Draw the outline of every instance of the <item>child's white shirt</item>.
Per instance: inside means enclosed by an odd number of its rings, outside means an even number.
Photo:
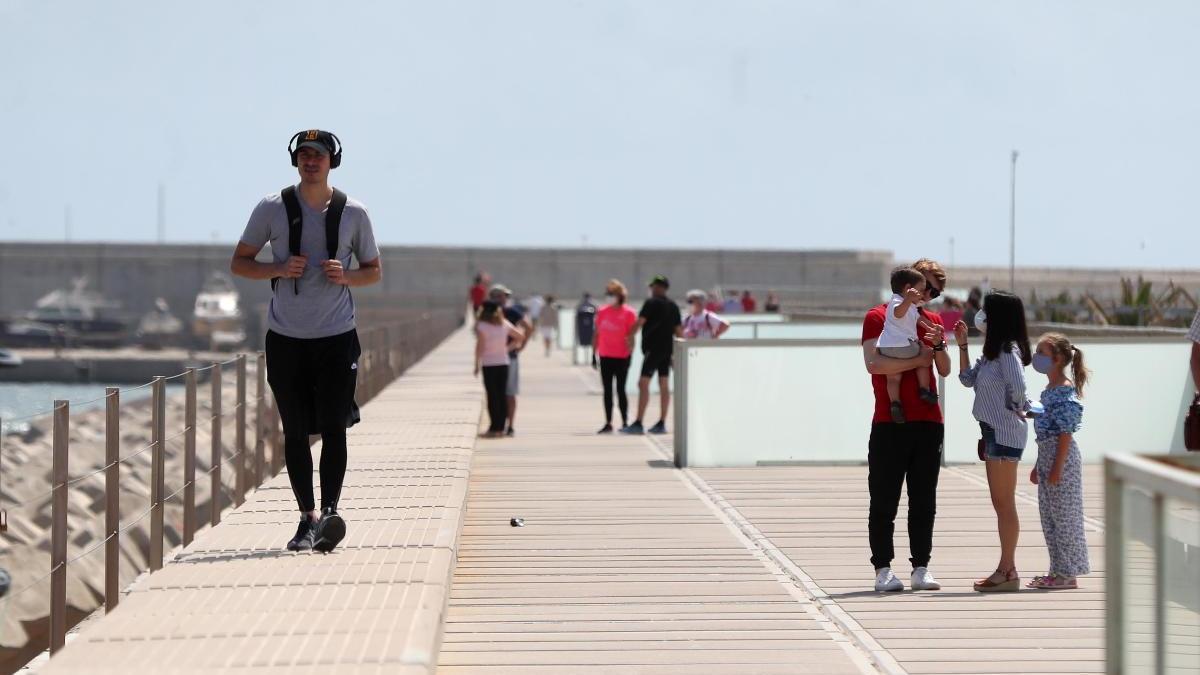
[[[895,310],[904,302],[904,298],[898,294],[894,294],[888,304],[883,330],[877,341],[877,347],[881,348],[900,347],[908,346],[911,342],[918,342],[917,325],[919,318],[919,308],[911,304],[904,316],[899,318],[895,317]]]

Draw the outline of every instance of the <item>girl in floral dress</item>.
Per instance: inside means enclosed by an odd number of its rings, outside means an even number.
[[[1027,587],[1052,590],[1077,588],[1076,576],[1089,573],[1088,549],[1083,526],[1082,459],[1073,435],[1080,427],[1083,407],[1079,400],[1088,376],[1081,350],[1071,344],[1067,336],[1057,333],[1047,333],[1040,338],[1032,363],[1034,369],[1048,376],[1049,382],[1040,397],[1044,412],[1034,421],[1039,454],[1035,468],[1031,471],[1030,480],[1037,485],[1041,523],[1050,558],[1049,574],[1033,578]],[[1066,377],[1068,365],[1071,370],[1071,378]]]

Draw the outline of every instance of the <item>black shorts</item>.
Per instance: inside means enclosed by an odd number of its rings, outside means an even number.
[[[650,352],[644,353],[641,374],[642,377],[652,377],[656,371],[659,377],[667,377],[673,364],[673,356],[671,351],[664,351],[660,352]]]
[[[267,378],[277,403],[285,434],[290,436],[316,434],[333,429],[348,428],[360,420],[358,408],[354,400],[357,378],[357,363],[361,350],[356,330],[333,336],[311,339],[290,338],[268,330],[266,337]]]

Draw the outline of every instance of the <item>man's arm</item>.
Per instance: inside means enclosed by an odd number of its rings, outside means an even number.
[[[934,351],[928,347],[922,344],[920,356],[909,359],[900,359],[883,357],[878,354],[876,349],[877,339],[872,339],[862,343],[863,350],[864,364],[868,373],[872,375],[889,375],[898,374],[916,368],[929,366],[934,360]],[[949,366],[949,359],[945,358],[947,370]]]
[[[360,261],[357,269],[345,270],[340,261],[335,259],[326,260],[322,265],[327,279],[330,283],[352,287],[358,287],[371,285],[380,281],[382,277],[381,259],[377,257],[373,260],[367,261]]]
[[[239,242],[233,255],[230,266],[231,273],[241,277],[259,280],[271,279],[276,277],[291,278],[296,278],[302,275],[306,259],[302,256],[291,256],[286,263],[257,263],[256,258],[262,247],[255,247],[243,242]]]
[[[530,341],[528,338],[534,333],[534,328],[528,317],[523,316],[517,326],[522,334],[522,338],[514,345],[518,353],[523,350]]]

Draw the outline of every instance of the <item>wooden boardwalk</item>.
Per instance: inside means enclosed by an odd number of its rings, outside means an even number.
[[[866,534],[866,467],[771,467],[680,472],[666,467],[671,438],[594,437],[601,420],[597,378],[591,370],[566,367],[538,356],[525,356],[518,438],[479,445],[475,456],[467,516],[438,673],[775,673],[833,672],[857,664],[830,660],[833,644],[872,660],[879,671],[897,673],[1103,673],[1102,483],[1098,466],[1086,469],[1086,505],[1093,572],[1078,591],[982,595],[971,590],[971,582],[993,570],[998,553],[994,519],[981,466],[949,467],[942,473],[933,565],[945,589],[935,592],[875,593]],[[1044,572],[1048,561],[1039,527],[1035,486],[1024,484],[1019,508],[1024,529],[1017,561],[1025,578]],[[897,570],[908,585],[907,537],[903,502],[897,524]],[[526,517],[526,528],[510,528],[511,516]]]
[[[471,336],[462,330],[366,407],[363,424],[352,430],[350,467],[343,503],[350,536],[332,556],[282,552],[295,512],[285,474],[270,481],[214,529],[205,530],[163,570],[136,582],[113,614],[89,622],[45,668],[46,672],[432,673],[447,675],[679,674],[730,675],[829,673],[1087,673],[1103,671],[1102,529],[1098,472],[1089,470],[1085,478],[1093,568],[1081,591],[980,596],[969,583],[995,566],[994,521],[980,467],[950,467],[942,475],[933,569],[945,586],[941,592],[875,594],[866,544],[866,467],[783,467],[678,471],[666,460],[670,437],[595,436],[602,418],[596,373],[531,349],[523,356],[523,390],[515,439],[479,440],[482,385],[470,376]],[[1030,485],[1020,506],[1024,529],[1018,561],[1025,577],[1044,571],[1046,559]],[[904,504],[897,525],[897,569],[907,579]],[[512,517],[524,518],[525,527],[510,527]]]
[[[475,454],[467,512],[438,671],[442,675],[490,675],[596,673],[696,673],[728,675],[871,672],[867,662],[785,576],[736,535],[643,438],[594,435],[602,422],[601,402],[559,354],[549,360],[531,348],[522,358],[522,387],[515,439],[480,441]],[[524,517],[525,527],[510,527],[511,517]]]

